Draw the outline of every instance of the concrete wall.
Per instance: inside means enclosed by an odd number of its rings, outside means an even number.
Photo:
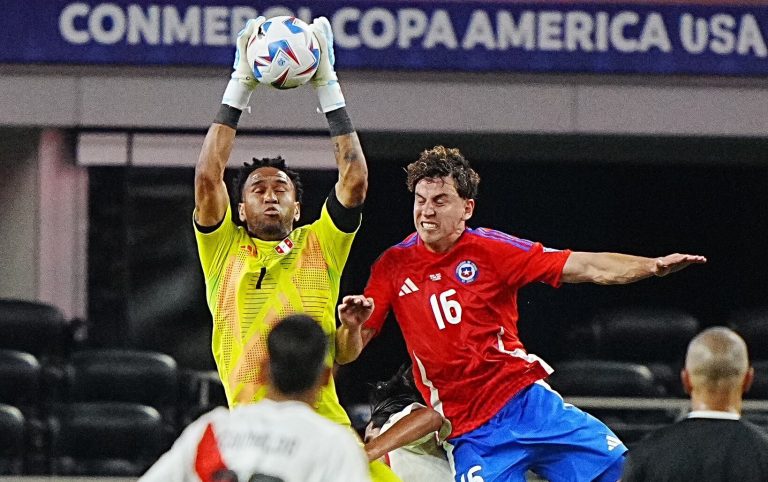
[[[59,307],[67,317],[83,317],[86,313],[86,261],[88,210],[88,194],[87,173],[85,168],[75,166],[73,156],[73,141],[62,131],[54,129],[15,128],[11,129],[0,129],[0,254],[0,297],[44,301]]]
[[[341,71],[340,77],[354,121],[358,130],[433,132],[585,133],[742,136],[764,136],[768,131],[768,86],[758,79],[690,78],[623,76],[429,73]],[[162,129],[200,129],[209,126],[230,73],[225,69],[81,67],[25,67],[0,66],[0,125]],[[323,117],[315,113],[316,100],[311,88],[305,87],[289,91],[259,88],[251,103],[253,112],[241,121],[242,128],[287,131],[327,130]]]
[[[72,136],[57,129],[45,129],[41,134],[38,161],[39,171],[38,196],[39,200],[38,281],[38,299],[58,306],[68,317],[85,317],[87,312],[87,263],[88,213],[88,178],[86,168],[75,166]]]
[[[39,131],[32,129],[0,129],[0,297],[36,300],[38,292],[38,265],[37,260],[39,233],[37,220],[39,209],[39,176],[38,153]]]

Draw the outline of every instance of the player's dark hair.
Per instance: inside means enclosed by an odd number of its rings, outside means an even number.
[[[407,175],[406,183],[409,191],[414,192],[416,184],[422,179],[431,178],[452,177],[459,196],[464,199],[473,199],[477,196],[480,177],[471,167],[468,162],[457,148],[448,148],[441,145],[422,152],[418,160],[408,165],[406,169]]]
[[[396,374],[388,380],[376,382],[369,394],[369,402],[371,409],[371,421],[373,428],[381,428],[392,415],[401,411],[406,407],[414,403],[420,403],[424,404],[424,400],[416,388],[413,378],[412,367],[410,363],[403,364]]]
[[[246,162],[238,170],[233,182],[232,197],[232,201],[236,204],[242,202],[243,198],[243,191],[246,182],[250,174],[257,169],[264,167],[273,167],[285,173],[293,183],[295,190],[295,197],[297,202],[302,202],[303,188],[299,173],[286,167],[285,160],[280,156],[273,158],[264,158],[258,159],[254,157],[251,162]]]
[[[319,324],[311,317],[303,314],[289,315],[273,327],[267,338],[267,346],[269,357],[269,369],[273,386],[285,395],[295,395],[306,391],[315,385],[325,366],[325,359],[328,348],[328,339]]]

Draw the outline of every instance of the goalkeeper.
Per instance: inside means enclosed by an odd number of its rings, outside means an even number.
[[[247,61],[246,48],[250,37],[265,21],[264,17],[249,20],[238,36],[233,73],[224,93],[221,106],[206,135],[196,167],[194,225],[200,259],[206,283],[207,302],[213,318],[212,350],[230,407],[261,400],[267,393],[258,369],[267,355],[266,340],[271,327],[280,319],[292,313],[305,313],[316,319],[329,338],[330,348],[326,362],[329,367],[335,362],[342,364],[352,360],[344,343],[345,325],[336,330],[335,312],[341,275],[360,221],[367,188],[367,166],[359,140],[345,109],[345,102],[334,69],[333,38],[329,22],[321,16],[310,27],[320,43],[321,54],[318,69],[311,81],[318,95],[320,106],[327,120],[340,176],[323,206],[318,220],[309,225],[293,228],[300,215],[302,187],[298,174],[287,167],[282,157],[258,159],[243,166],[229,194],[223,177],[232,150],[239,119],[258,83]],[[340,405],[332,378],[321,390],[315,407],[320,414],[337,423],[349,426],[351,421]],[[388,472],[379,477],[371,467],[375,480],[398,480]]]

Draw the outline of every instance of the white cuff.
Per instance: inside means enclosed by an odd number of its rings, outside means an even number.
[[[243,111],[248,107],[249,100],[253,90],[249,88],[238,80],[231,78],[225,90],[222,100],[222,104],[226,104]]]
[[[322,113],[326,113],[340,108],[345,107],[346,103],[339,84],[337,81],[331,81],[327,84],[316,87],[316,89]]]

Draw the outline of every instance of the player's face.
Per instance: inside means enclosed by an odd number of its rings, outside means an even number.
[[[242,201],[239,205],[239,214],[241,221],[245,222],[250,235],[259,239],[271,241],[284,239],[292,230],[294,222],[298,220],[300,213],[299,203],[295,200],[295,187],[285,172],[273,167],[263,167],[255,170],[250,174],[243,188]]]
[[[456,190],[454,181],[452,177],[444,177],[440,178],[424,178],[415,185],[414,221],[417,232],[427,248],[431,251],[441,253],[451,248],[464,231],[466,222],[472,215],[474,207],[474,200],[461,198]]]

